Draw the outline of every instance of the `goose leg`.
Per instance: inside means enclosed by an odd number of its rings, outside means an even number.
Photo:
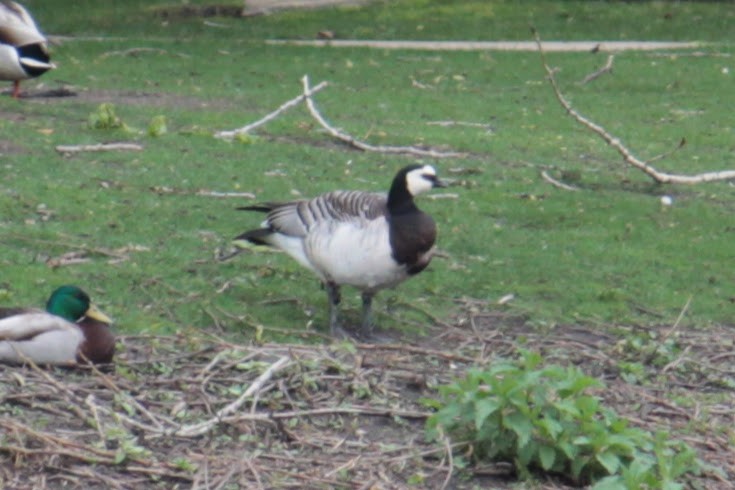
[[[16,80],[13,83],[13,88],[12,97],[15,98],[19,98],[20,94],[20,81]]]
[[[339,287],[338,285],[332,282],[326,282],[325,285],[327,291],[329,304],[330,329],[331,335],[335,338],[342,338],[346,335],[340,324],[338,308],[341,301],[341,297]]]
[[[364,339],[368,339],[372,337],[374,325],[372,315],[372,305],[373,293],[363,292],[362,295],[362,312],[361,337]]]

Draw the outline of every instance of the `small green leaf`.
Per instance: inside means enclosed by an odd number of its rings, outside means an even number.
[[[545,471],[549,471],[553,466],[555,462],[556,458],[556,450],[550,446],[542,445],[539,449],[538,453],[541,466]]]
[[[620,461],[619,456],[610,452],[604,452],[596,455],[597,461],[604,467],[607,472],[611,475],[615,474],[620,466]]]
[[[518,439],[517,448],[522,448],[529,442],[533,428],[531,421],[524,415],[518,412],[514,412],[504,417],[503,422],[503,426],[513,431],[517,435]]]
[[[124,449],[121,448],[116,451],[115,456],[113,461],[115,465],[123,463],[126,459],[127,455]]]
[[[497,411],[500,407],[500,402],[496,399],[484,398],[486,399],[477,400],[474,405],[475,411],[475,426],[476,430],[480,430],[488,417]]]
[[[597,482],[590,490],[629,490],[627,486],[623,480],[618,476],[608,476]]]
[[[563,426],[555,419],[549,416],[546,416],[538,422],[538,426],[544,429],[545,435],[547,435],[552,441],[556,440],[558,435],[563,431]]]
[[[573,444],[578,446],[589,445],[591,441],[589,437],[585,436],[578,436],[573,440]]]

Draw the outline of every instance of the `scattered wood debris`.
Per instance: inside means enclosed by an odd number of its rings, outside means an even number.
[[[463,451],[463,441],[426,442],[422,427],[429,413],[421,399],[436,397],[436,387],[454,379],[470,367],[517,355],[517,348],[541,350],[549,362],[574,364],[605,381],[608,388],[599,392],[605,403],[634,424],[650,430],[662,429],[686,440],[717,471],[707,470],[690,483],[697,488],[716,490],[735,478],[735,452],[727,437],[735,422],[732,397],[735,375],[731,361],[733,329],[725,327],[697,330],[665,326],[614,335],[597,329],[571,325],[539,330],[520,316],[489,310],[509,308],[475,300],[460,300],[462,312],[453,326],[439,327],[418,344],[301,345],[297,344],[238,345],[213,336],[188,332],[173,336],[121,336],[118,361],[114,368],[44,369],[33,366],[0,369],[0,480],[5,488],[141,488],[145,487],[310,489],[331,488],[405,489],[420,478],[422,488],[516,488],[511,465],[500,464],[452,468],[450,453]],[[656,383],[625,381],[624,363],[644,362],[652,351],[656,356],[638,375],[656,378]],[[545,477],[536,484],[541,489],[567,489],[566,483]],[[624,345],[633,334],[650,340],[640,352]],[[678,350],[670,352],[658,339],[677,342]]]

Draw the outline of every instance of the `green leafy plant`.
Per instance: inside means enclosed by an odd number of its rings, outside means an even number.
[[[155,115],[149,123],[147,132],[149,136],[154,137],[162,136],[168,132],[167,124],[167,120],[166,116],[162,115]]]
[[[473,457],[477,460],[512,461],[520,477],[528,477],[535,471],[545,471],[563,475],[581,485],[599,481],[602,488],[656,488],[668,490],[678,488],[676,479],[688,472],[697,470],[698,464],[693,450],[684,444],[667,440],[665,433],[653,435],[644,430],[632,427],[613,411],[602,406],[600,398],[588,393],[589,388],[604,388],[603,383],[583,374],[579,368],[554,365],[541,367],[541,355],[524,350],[518,362],[501,362],[487,369],[470,369],[464,378],[440,388],[441,400],[429,402],[439,410],[427,421],[427,436],[436,439],[444,432],[459,441],[466,441],[471,445]]]
[[[111,129],[121,129],[125,131],[130,131],[130,129],[116,113],[114,104],[108,103],[102,103],[97,107],[96,111],[91,113],[88,118],[88,127],[94,129],[110,130]]]

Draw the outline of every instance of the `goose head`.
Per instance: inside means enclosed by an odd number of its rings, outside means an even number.
[[[399,172],[399,176],[403,173],[404,184],[409,194],[414,197],[420,194],[428,191],[436,187],[446,187],[446,184],[438,178],[436,171],[432,165],[410,165]]]
[[[437,187],[446,187],[446,184],[438,178],[437,173],[433,166],[429,165],[410,165],[403,168],[398,172],[393,180],[388,196],[388,208],[395,212],[402,208],[413,208],[413,197]]]
[[[99,310],[92,304],[89,296],[77,286],[66,285],[60,287],[54,291],[47,302],[46,309],[49,313],[63,318],[71,322],[75,322],[84,317],[90,318],[108,324],[113,323],[111,319]]]

